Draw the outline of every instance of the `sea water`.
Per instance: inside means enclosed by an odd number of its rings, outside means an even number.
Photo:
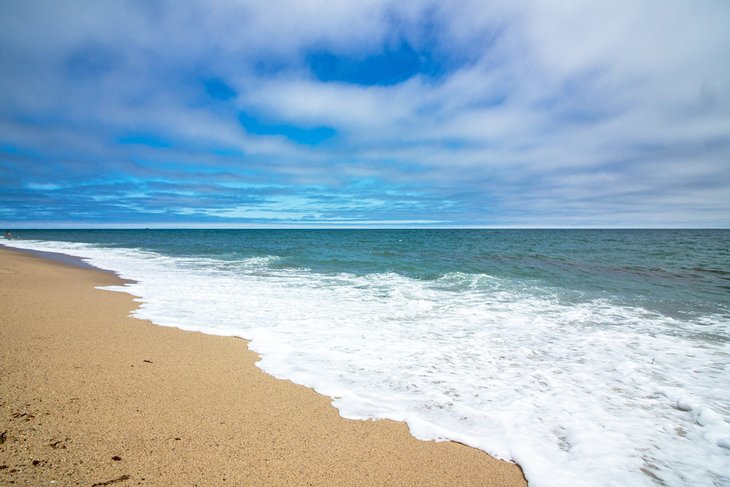
[[[708,230],[97,230],[93,231],[19,231],[9,245],[82,257],[97,267],[112,270],[135,283],[107,288],[132,293],[141,306],[132,313],[161,325],[250,339],[250,347],[262,356],[258,366],[275,377],[289,379],[331,397],[342,417],[363,419],[384,418],[406,421],[413,435],[421,439],[456,440],[521,465],[531,486],[730,486],[730,231]]]

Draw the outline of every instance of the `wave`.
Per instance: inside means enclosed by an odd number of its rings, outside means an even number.
[[[723,335],[729,323],[721,316],[707,315],[695,321],[683,321],[642,308],[622,305],[605,298],[574,303],[533,283],[478,274],[452,273],[430,282],[390,273],[364,275],[315,273],[305,269],[279,269],[276,256],[228,261],[206,258],[172,257],[152,252],[72,243],[16,241],[12,245],[81,256],[97,267],[111,269],[135,283],[105,288],[134,294],[141,305],[132,314],[165,326],[250,339],[250,347],[262,356],[258,366],[273,376],[306,385],[331,398],[342,416],[355,419],[385,418],[406,421],[413,435],[421,439],[456,440],[520,464],[532,486],[621,485],[684,485],[711,486],[730,481],[730,383],[730,346],[727,342],[698,338],[690,331],[696,328]]]

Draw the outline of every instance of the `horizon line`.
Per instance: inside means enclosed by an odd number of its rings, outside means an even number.
[[[730,227],[657,226],[656,227],[642,226],[543,226],[496,225],[492,226],[484,225],[417,226],[394,226],[320,225],[303,226],[299,225],[247,225],[243,226],[219,225],[149,225],[135,225],[46,226],[12,226],[6,225],[0,226],[5,231],[34,231],[57,230],[730,230]]]

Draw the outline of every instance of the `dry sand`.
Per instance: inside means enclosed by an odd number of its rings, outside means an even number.
[[[422,442],[410,436],[405,424],[389,421],[354,421],[341,418],[326,397],[293,383],[272,378],[254,366],[258,358],[241,339],[211,336],[162,327],[127,316],[135,305],[130,295],[93,288],[121,282],[112,274],[78,268],[0,248],[0,485],[161,485],[445,485],[526,486],[520,467],[494,459],[482,452],[453,442]]]

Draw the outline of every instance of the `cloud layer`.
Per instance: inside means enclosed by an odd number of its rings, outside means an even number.
[[[238,2],[219,0],[202,2],[3,2],[0,8],[0,220],[5,226],[103,224],[233,225],[624,226],[730,226],[730,30],[730,4],[720,0],[661,4],[645,1],[578,2],[504,1],[405,2],[361,1]]]

